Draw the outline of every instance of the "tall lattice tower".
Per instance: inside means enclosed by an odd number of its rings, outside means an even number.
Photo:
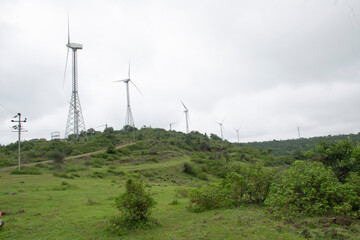
[[[66,64],[67,65],[68,58],[70,49],[71,49],[73,54],[72,63],[72,92],[66,127],[65,135],[66,139],[69,135],[74,134],[77,139],[82,130],[86,132],[85,125],[81,109],[80,101],[78,91],[78,81],[77,58],[77,50],[82,49],[82,44],[74,43],[70,43],[70,38],[69,21],[68,23],[68,41],[67,45],[66,45],[68,49],[67,53]],[[65,72],[64,76],[66,76],[66,66],[65,68]]]

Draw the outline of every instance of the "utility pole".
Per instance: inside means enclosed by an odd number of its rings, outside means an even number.
[[[21,143],[20,145],[21,139],[21,132],[25,132],[27,131],[23,131],[21,124],[21,123],[25,123],[27,120],[27,118],[26,118],[23,120],[21,120],[21,113],[18,113],[18,114],[14,116],[14,118],[18,118],[18,120],[11,120],[11,122],[15,122],[19,124],[12,127],[18,132],[18,169],[20,172],[21,155]],[[16,132],[15,130],[14,132]]]

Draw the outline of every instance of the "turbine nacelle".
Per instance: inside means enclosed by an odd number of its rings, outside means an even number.
[[[70,43],[66,44],[67,47],[73,49],[73,50],[82,49],[83,47],[83,45],[82,44],[74,43]]]

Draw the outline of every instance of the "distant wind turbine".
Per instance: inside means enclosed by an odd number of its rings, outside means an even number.
[[[134,127],[135,127],[133,118],[130,105],[130,98],[129,87],[129,83],[130,81],[139,92],[142,96],[143,95],[139,89],[130,78],[130,62],[129,60],[128,77],[127,79],[126,79],[114,81],[115,82],[123,82],[126,84],[127,100],[127,110],[126,115],[125,126],[128,125]]]
[[[238,144],[240,142],[239,139],[239,129],[235,129],[235,131],[237,132],[237,136]]]
[[[224,140],[223,135],[223,123],[225,119],[220,123],[221,122],[217,122],[215,123],[219,124],[221,132],[221,139]]]
[[[176,124],[174,123],[170,123],[170,131],[172,131],[172,125]]]
[[[298,137],[301,138],[300,131],[300,127],[298,126],[297,125]]]
[[[181,101],[181,102],[185,109],[184,114],[185,112],[186,122],[186,133],[189,133],[189,121],[188,110],[184,103]]]

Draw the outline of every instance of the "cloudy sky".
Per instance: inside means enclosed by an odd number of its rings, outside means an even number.
[[[104,123],[121,130],[125,122],[126,106],[126,95],[125,84],[112,82],[127,77],[128,64],[131,60],[131,78],[142,91],[143,97],[134,88],[130,89],[132,110],[136,127],[148,126],[169,129],[169,123],[175,122],[174,130],[185,131],[185,117],[180,100],[189,108],[190,130],[220,135],[220,128],[215,122],[224,121],[224,137],[230,141],[237,141],[235,129],[239,129],[241,142],[297,138],[299,125],[302,137],[355,133],[360,130],[360,2],[353,0],[180,0],[78,0],[74,1],[16,0],[0,0],[0,145],[17,141],[17,134],[11,131],[11,118],[20,111],[28,120],[23,139],[50,138],[51,132],[59,131],[64,137],[71,93],[71,74],[67,74],[65,86],[63,80],[67,47],[67,13],[69,7],[71,42],[83,43],[83,50],[78,51],[79,94],[86,127],[102,131]],[[70,59],[67,73],[71,73]]]

